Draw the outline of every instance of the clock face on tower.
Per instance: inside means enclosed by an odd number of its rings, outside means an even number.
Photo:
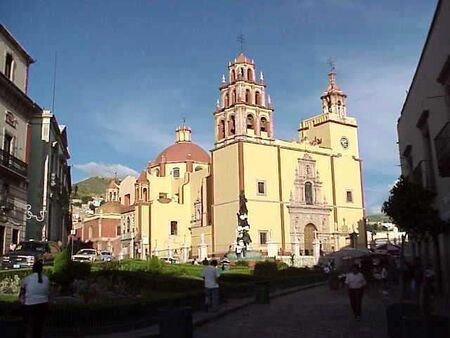
[[[345,149],[347,149],[349,145],[349,141],[346,137],[342,137],[340,140],[341,146]]]

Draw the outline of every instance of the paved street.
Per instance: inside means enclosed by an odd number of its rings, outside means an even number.
[[[208,323],[196,329],[194,337],[199,338],[213,337],[218,338],[238,337],[253,338],[277,337],[284,338],[336,338],[379,338],[386,337],[386,325],[383,298],[379,295],[373,295],[365,296],[363,303],[363,316],[360,322],[356,322],[353,318],[345,291],[330,291],[328,287],[324,286],[302,291],[273,299],[270,305],[251,305],[224,317]]]

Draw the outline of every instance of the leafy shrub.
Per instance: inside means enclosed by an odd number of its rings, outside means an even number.
[[[282,261],[276,261],[277,265],[277,269],[280,270],[286,269],[290,266],[288,264]]]
[[[162,273],[164,263],[156,256],[152,256],[149,260],[135,260],[133,259],[121,261],[119,265],[119,270],[126,271],[141,271],[155,273]]]
[[[90,273],[91,269],[91,265],[86,263],[76,262],[72,261],[70,252],[68,248],[66,248],[60,253],[55,257],[54,263],[53,272],[49,277],[55,282],[66,288],[76,279],[83,279],[88,277]]]
[[[16,275],[12,276],[9,276],[5,278],[0,281],[0,294],[18,294],[20,290],[20,287],[21,279]]]
[[[235,265],[236,266],[248,267],[249,265],[248,261],[242,260],[240,260],[236,262]]]
[[[262,262],[258,262],[255,264],[254,275],[256,277],[262,278],[272,277],[276,276],[278,272],[277,263],[273,261],[264,261]]]
[[[53,268],[53,273],[57,275],[63,274],[67,273],[70,268],[70,266],[72,262],[71,258],[71,254],[68,248],[66,248],[63,250],[55,256]]]

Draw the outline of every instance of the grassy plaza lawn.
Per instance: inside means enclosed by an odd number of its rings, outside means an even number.
[[[76,329],[88,333],[103,332],[108,327],[112,330],[120,330],[122,326],[132,325],[136,327],[147,325],[157,318],[159,309],[169,306],[190,306],[195,310],[203,306],[203,281],[201,277],[203,266],[188,264],[166,264],[155,258],[146,261],[132,260],[93,263],[88,269],[86,264],[73,268],[75,272],[64,270],[66,274],[72,276],[72,281],[61,277],[61,272],[53,271],[52,267],[46,267],[45,272],[53,283],[54,302],[50,308],[49,325],[62,336]],[[219,280],[222,300],[252,296],[255,292],[255,284],[259,281],[268,281],[271,290],[308,284],[324,280],[323,273],[307,269],[288,268],[273,262],[264,262],[256,264],[254,271],[244,264],[232,266],[226,271],[222,271]],[[30,273],[31,270],[0,270],[0,313],[12,315],[19,313],[17,297],[20,280]]]

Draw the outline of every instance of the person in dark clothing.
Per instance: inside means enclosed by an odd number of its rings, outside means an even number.
[[[355,319],[359,321],[361,316],[362,299],[363,297],[364,287],[367,283],[363,275],[360,271],[359,266],[355,265],[352,268],[351,272],[347,273],[345,283],[348,287],[348,291],[350,302]]]

